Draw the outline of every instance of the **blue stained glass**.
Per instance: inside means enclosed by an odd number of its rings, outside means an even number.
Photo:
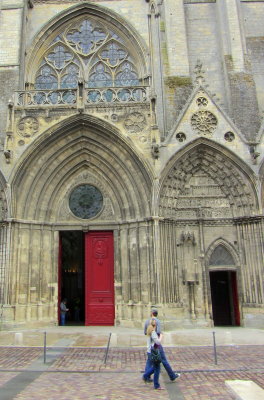
[[[39,90],[46,89],[57,89],[58,87],[58,83],[57,76],[56,78],[53,74],[53,70],[48,66],[46,65],[41,68],[40,75],[37,76],[35,84],[35,89],[41,89]]]
[[[112,86],[112,79],[110,74],[107,70],[105,66],[101,63],[99,63],[95,68],[95,72],[90,75],[88,85],[90,87],[105,87]]]
[[[135,101],[145,101],[146,99],[146,93],[144,89],[138,88],[140,89],[134,89],[132,92],[132,96]]]
[[[57,104],[58,102],[59,96],[57,92],[52,92],[50,93],[49,93],[48,97],[49,99],[52,104]]]
[[[110,89],[109,89],[105,91],[104,90],[103,97],[104,98],[106,102],[112,102],[114,99],[114,92]]]
[[[84,55],[88,55],[92,51],[100,44],[104,41],[107,35],[101,28],[97,27],[93,27],[92,22],[88,20],[84,20],[81,25],[77,28],[73,28],[67,35],[67,39],[71,44],[76,46],[77,50],[81,51]]]
[[[78,84],[78,80],[79,68],[75,65],[69,65],[66,70],[66,74],[62,77],[61,82],[61,88],[77,88]]]
[[[117,94],[118,99],[125,102],[131,100],[131,94],[129,90],[127,89],[121,89],[123,90],[119,90]]]
[[[62,98],[63,98],[64,103],[71,104],[77,103],[76,102],[76,93],[72,91],[68,90],[70,91],[67,91],[63,92]]]
[[[99,102],[101,99],[101,95],[99,91],[95,90],[92,90],[88,92],[88,101],[91,102]]]
[[[46,96],[45,93],[39,92],[35,94],[33,98],[34,99],[34,103],[37,104],[45,104],[46,100]]]
[[[88,219],[93,217],[97,215],[101,210],[103,206],[103,196],[101,192],[95,187],[91,185],[85,184],[79,186],[73,190],[70,196],[69,200],[69,204],[70,208],[74,215],[80,218],[84,219]]]
[[[132,66],[129,62],[127,62],[122,65],[121,70],[116,76],[115,85],[118,86],[134,86],[139,84],[139,81],[136,73],[133,71]]]
[[[73,55],[64,48],[64,47],[60,45],[56,47],[55,47],[53,51],[54,52],[49,53],[47,57],[47,60],[52,63],[53,63],[56,68],[59,69],[63,69],[66,64],[69,61],[73,58]]]
[[[111,42],[113,43],[108,44],[108,45],[101,53],[101,58],[105,60],[113,67],[117,65],[123,60],[126,58],[127,54],[127,52],[126,52],[115,43]]]

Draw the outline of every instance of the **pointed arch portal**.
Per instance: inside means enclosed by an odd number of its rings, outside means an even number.
[[[59,295],[58,297],[59,305],[62,299],[67,298],[68,301],[67,306],[70,310],[68,314],[68,323],[72,324],[97,325],[114,325],[115,313],[114,288],[114,252],[113,231],[96,231],[92,232],[72,231],[60,231],[59,277]]]
[[[140,219],[150,213],[149,199],[151,191],[151,173],[144,161],[139,157],[130,144],[108,125],[88,116],[75,116],[65,122],[55,131],[43,136],[25,156],[13,179],[14,197],[20,201],[13,203],[13,213],[20,219],[34,221],[29,229],[23,231],[25,251],[20,265],[22,269],[30,268],[29,273],[32,280],[41,275],[40,285],[47,289],[46,280],[56,287],[58,281],[58,296],[53,298],[60,303],[65,296],[68,301],[69,319],[73,323],[85,323],[85,325],[114,325],[115,317],[114,271],[116,279],[121,279],[114,270],[114,252],[119,260],[121,248],[118,236],[120,220],[129,220]],[[36,243],[32,250],[34,261],[29,267],[30,240]],[[40,251],[45,252],[46,258],[41,256]],[[39,251],[39,243],[43,245]],[[57,256],[59,247],[59,263]]]
[[[240,319],[238,295],[237,284],[237,273],[235,269],[235,263],[231,254],[224,246],[220,244],[216,247],[211,255],[209,263],[210,288],[211,292],[212,310],[214,325],[217,326],[240,326]]]

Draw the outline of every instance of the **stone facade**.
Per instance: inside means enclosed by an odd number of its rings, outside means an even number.
[[[71,258],[61,243],[68,240],[70,232],[114,232],[114,290],[115,324],[140,327],[152,305],[158,307],[166,328],[223,325],[264,327],[263,200],[263,178],[264,44],[264,1],[226,0],[94,0],[89,2],[69,0],[2,0],[0,7],[0,250],[0,291],[1,317],[3,325],[58,323],[58,302],[63,294],[62,283],[69,286],[61,272],[61,250]],[[69,201],[75,187],[97,188],[102,198],[101,211],[92,213],[87,198],[79,202],[89,213],[84,217],[76,214]],[[79,267],[78,280],[83,274],[82,257],[78,256]]]

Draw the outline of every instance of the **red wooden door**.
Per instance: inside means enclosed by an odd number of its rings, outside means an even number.
[[[113,232],[89,232],[85,234],[85,325],[114,325],[114,319],[115,315],[114,310],[114,271]]]

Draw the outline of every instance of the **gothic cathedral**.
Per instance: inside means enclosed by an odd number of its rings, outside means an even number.
[[[238,326],[264,328],[264,218],[263,211],[264,153],[263,124],[264,96],[264,0],[1,0],[0,7],[0,313],[2,326],[59,324],[58,304],[66,297],[70,309],[69,322],[74,325],[116,325],[140,327],[151,306],[156,306],[167,330],[182,327]]]

